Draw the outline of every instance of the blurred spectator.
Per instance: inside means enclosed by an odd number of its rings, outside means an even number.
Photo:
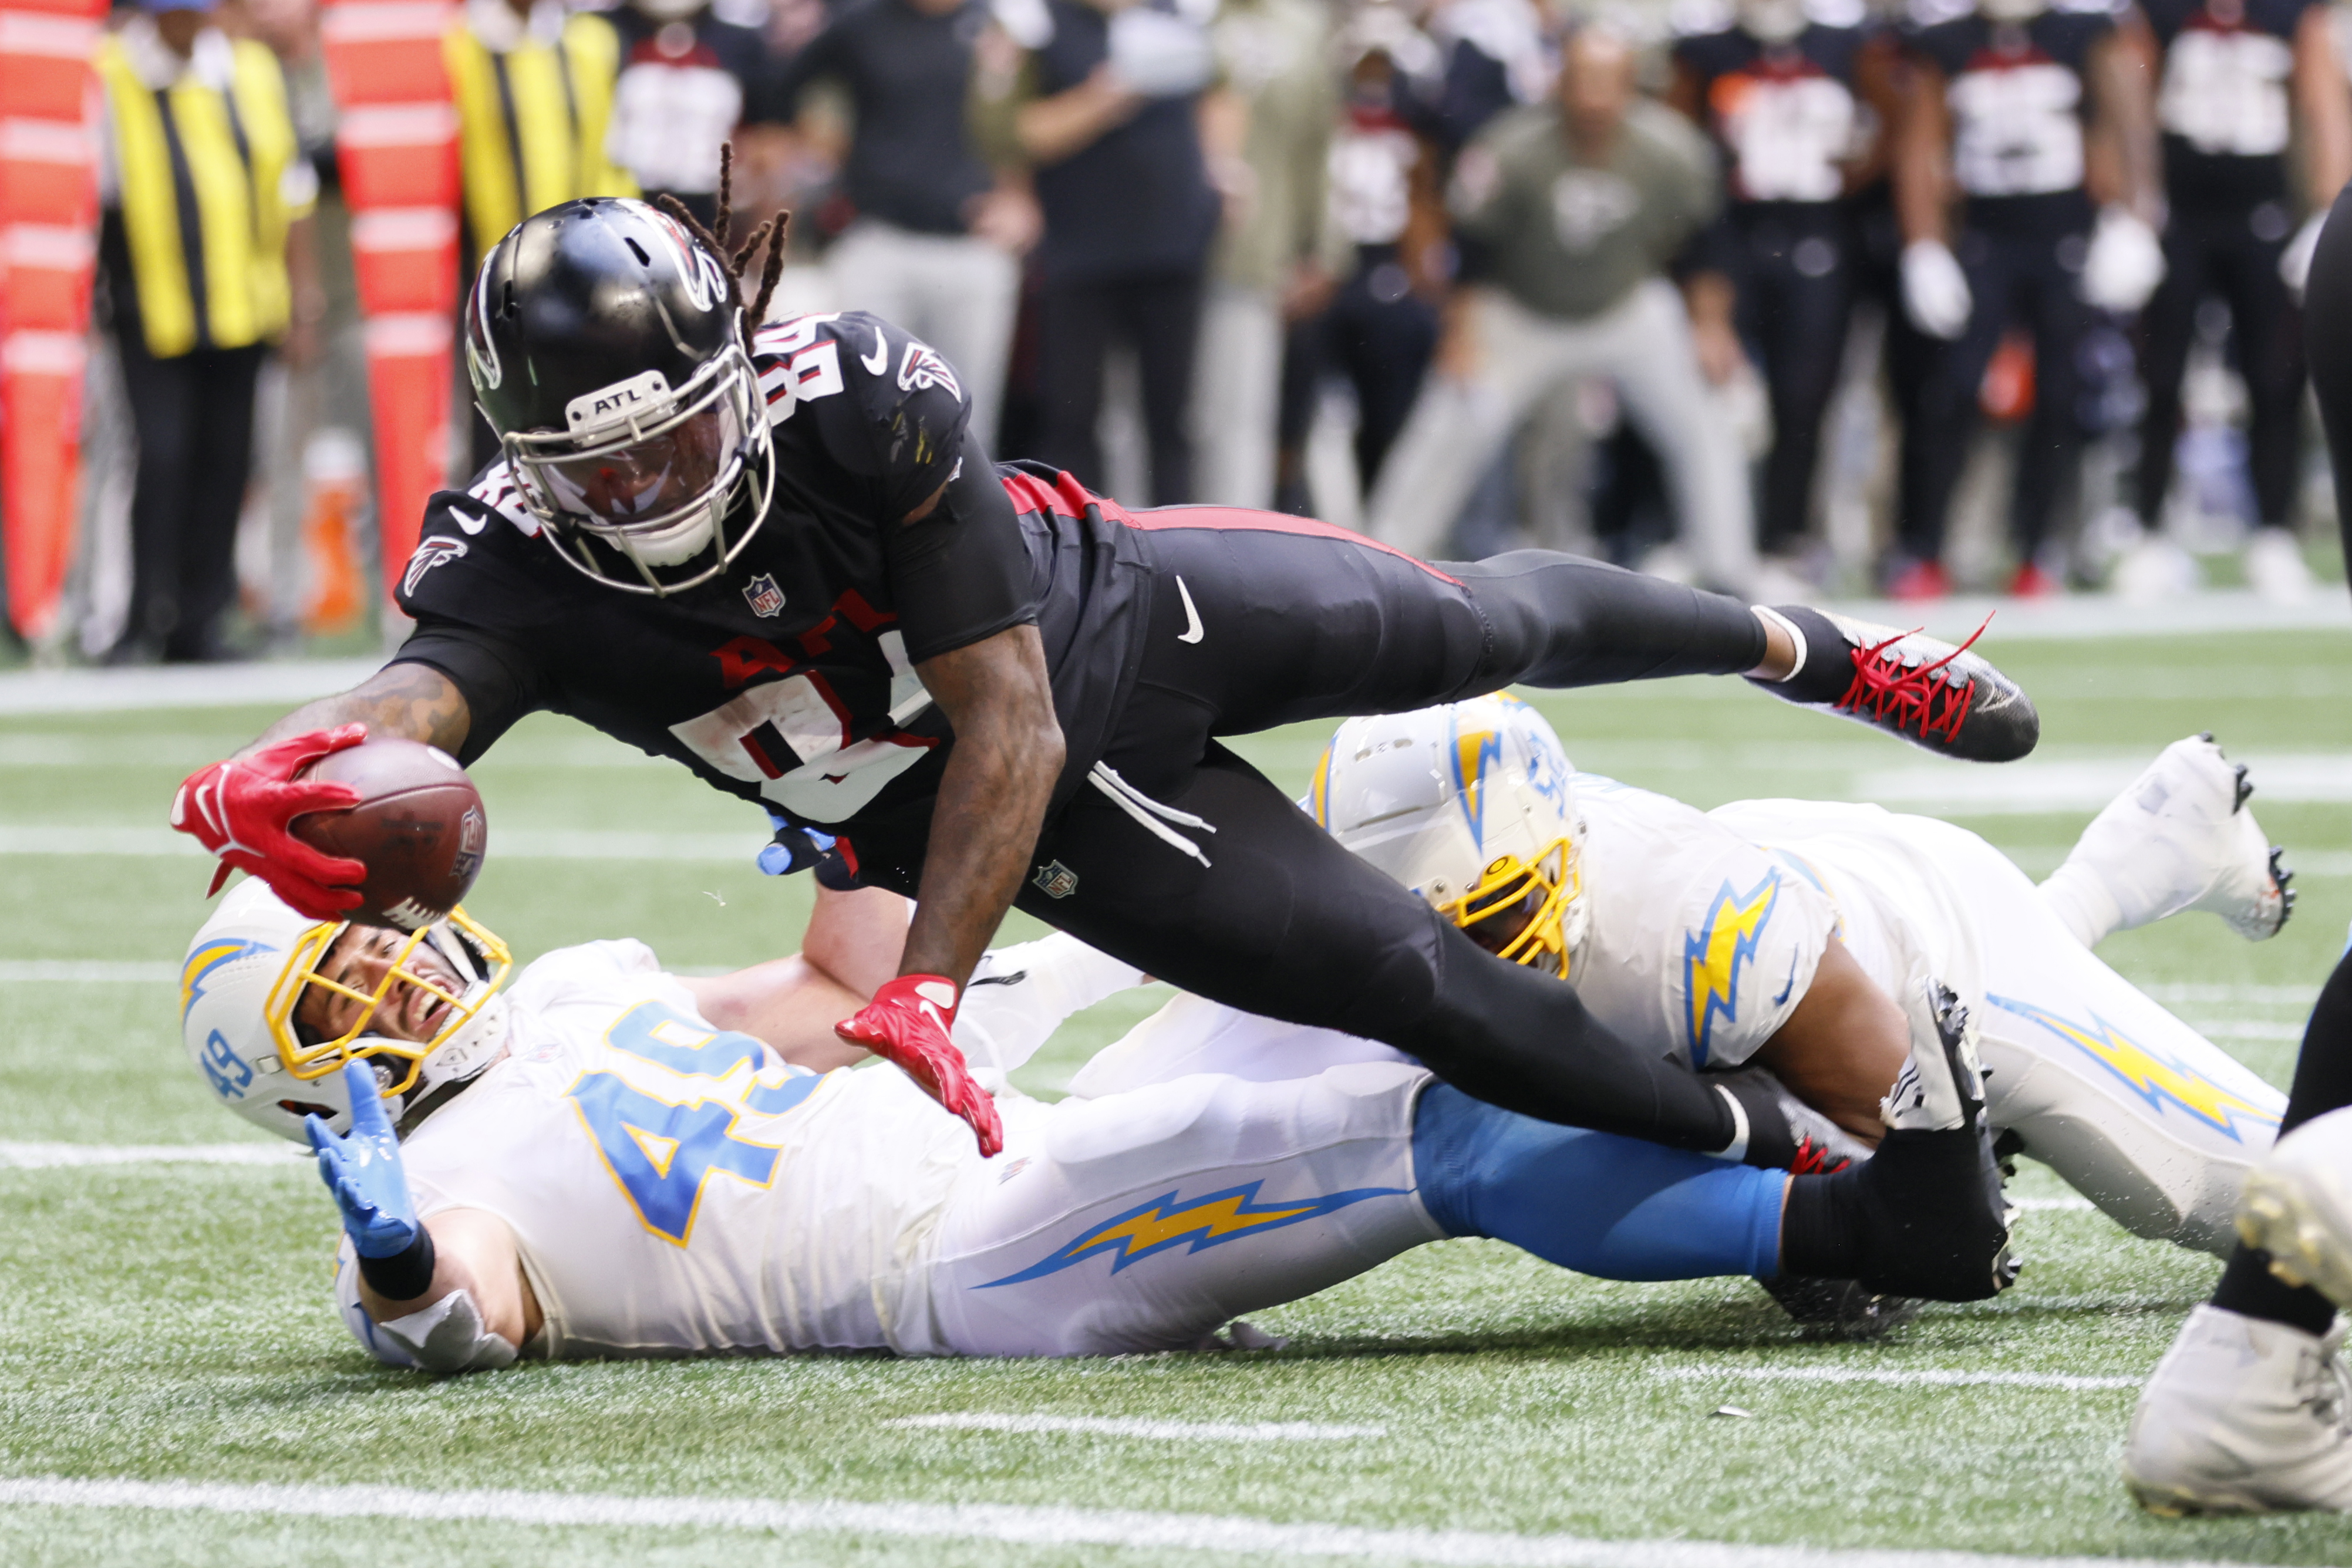
[[[619,57],[618,35],[605,16],[567,12],[560,0],[467,0],[461,19],[446,38],[445,55],[459,121],[465,269],[469,280],[487,250],[526,216],[569,200],[595,195],[635,196],[636,183],[611,162],[607,150]],[[472,467],[478,469],[498,455],[497,436],[478,412],[470,421]],[[457,406],[471,408],[471,394],[459,370]]]
[[[1449,162],[1496,116],[1512,108],[1539,103],[1553,88],[1558,63],[1546,38],[1542,16],[1529,0],[1443,0],[1433,8],[1428,26],[1440,48],[1441,61],[1437,83],[1417,118]]]
[[[1743,342],[1760,365],[1769,401],[1774,438],[1764,468],[1757,540],[1769,569],[1801,573],[1796,556],[1806,535],[1824,416],[1839,377],[1856,280],[1856,239],[1848,196],[1873,172],[1863,93],[1882,120],[1895,114],[1882,56],[1866,52],[1865,14],[1858,0],[1833,5],[1808,0],[1740,0],[1727,26],[1684,37],[1675,46],[1671,102],[1713,135],[1724,158],[1728,201],[1703,244],[1702,271],[1690,287],[1703,369],[1719,384],[1731,376]]]
[[[1610,32],[1589,26],[1570,39],[1555,102],[1500,116],[1457,160],[1452,195],[1465,286],[1450,300],[1436,374],[1424,388],[1373,495],[1369,525],[1376,537],[1419,555],[1439,551],[1470,488],[1519,420],[1545,394],[1575,377],[1612,378],[1624,410],[1663,461],[1683,543],[1703,575],[1724,589],[1744,589],[1755,571],[1751,517],[1738,439],[1722,402],[1704,385],[1684,302],[1661,270],[1717,209],[1717,186],[1707,147],[1685,120],[1661,106],[1635,101],[1633,50]]]
[[[1330,31],[1322,0],[1225,0],[1211,30],[1226,91],[1216,99],[1217,111],[1245,116],[1245,129],[1220,138],[1241,146],[1213,175],[1227,194],[1225,225],[1213,256],[1192,399],[1197,455],[1193,498],[1211,504],[1263,508],[1273,504],[1278,401],[1286,321],[1318,312],[1329,297],[1329,277],[1321,261],[1328,157],[1338,109],[1329,57]]]
[[[118,347],[140,455],[131,508],[132,586],[126,628],[105,656],[111,663],[210,661],[233,656],[221,623],[235,597],[234,541],[252,453],[256,382],[269,345],[283,340],[290,359],[307,361],[323,308],[309,233],[318,179],[299,152],[280,65],[263,43],[231,39],[212,24],[212,0],[152,0],[101,45],[96,64],[107,103],[101,129],[100,265],[108,319]]]
[[[769,71],[765,42],[759,29],[719,18],[708,0],[633,0],[604,14],[616,33],[620,60],[606,144],[609,161],[630,177],[648,201],[664,193],[677,198],[707,225],[715,221],[720,151],[740,124],[771,118],[764,86]]]
[[[2261,530],[2248,545],[2249,576],[2282,593],[2297,592],[2307,579],[2290,527],[2298,475],[2304,374],[2298,301],[2320,223],[2352,172],[2352,101],[2332,35],[2329,7],[2316,0],[2142,0],[2163,53],[2158,107],[2168,213],[2164,241],[2167,274],[2145,314],[2147,410],[2142,426],[2137,503],[2145,526],[2158,524],[2172,473],[2181,418],[2180,388],[2201,301],[2216,294],[2228,304],[2250,407],[2249,465]],[[2301,202],[2290,188],[2290,143],[2300,146]],[[2296,232],[2295,206],[2309,214]]]
[[[2010,517],[2017,562],[2010,591],[2027,595],[2057,591],[2060,578],[2042,559],[2044,540],[2063,493],[2074,482],[2082,441],[2078,349],[2095,308],[2128,311],[2146,302],[2164,265],[2147,215],[2154,211],[2153,148],[2142,41],[2146,24],[2102,6],[2044,8],[2041,0],[1981,0],[1975,11],[1920,28],[1910,40],[1917,66],[1897,152],[1896,193],[1906,242],[1902,263],[1906,308],[1920,329],[1953,341],[1923,392],[1919,417],[1933,438],[1911,444],[1925,470],[1909,483],[1888,587],[1899,597],[1927,597],[1944,591],[1942,554],[1948,507],[1969,453],[1985,371],[2012,322],[2031,330],[2033,340],[2033,402],[2020,445]],[[1964,202],[1954,244],[1949,209],[1954,197]]]
[[[1202,140],[1203,98],[1213,89],[1214,59],[1206,31],[1157,0],[1047,0],[1034,7],[1006,7],[1007,29],[990,36],[974,78],[973,110],[981,143],[999,167],[1030,166],[1042,211],[1039,374],[1044,457],[1093,486],[1105,482],[1098,431],[1106,357],[1115,338],[1132,344],[1138,364],[1154,506],[1186,502],[1193,494],[1189,413],[1208,251],[1216,233],[1222,201],[1209,180]],[[1229,127],[1238,117],[1206,115]]]
[[[1320,381],[1327,371],[1345,377],[1355,394],[1358,414],[1354,448],[1359,486],[1369,494],[1418,392],[1436,342],[1437,309],[1450,265],[1434,149],[1409,120],[1416,84],[1435,78],[1440,52],[1397,5],[1372,3],[1357,11],[1339,43],[1347,92],[1344,114],[1328,155],[1328,224],[1340,247],[1339,287],[1328,308],[1293,331],[1284,371],[1277,506],[1300,514],[1311,510],[1305,486],[1305,447]]]
[[[1034,204],[1015,183],[1000,189],[971,141],[965,110],[975,42],[986,21],[985,0],[855,0],[788,63],[779,87],[780,111],[788,118],[804,89],[819,79],[835,79],[846,89],[855,114],[841,191],[855,216],[827,257],[837,305],[871,311],[932,345],[956,368],[972,402],[974,432],[994,443],[1019,285],[1018,254],[1034,241]]]

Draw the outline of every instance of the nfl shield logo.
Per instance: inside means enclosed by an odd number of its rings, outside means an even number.
[[[762,618],[772,618],[778,614],[785,604],[785,596],[772,574],[763,573],[751,579],[742,591],[753,613]]]
[[[1078,883],[1078,875],[1058,861],[1036,868],[1032,881],[1047,895],[1057,900],[1068,897],[1075,890]]]

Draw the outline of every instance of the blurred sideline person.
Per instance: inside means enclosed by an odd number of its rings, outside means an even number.
[[[613,23],[603,15],[567,12],[561,0],[468,0],[444,42],[444,55],[458,118],[464,276],[470,280],[492,246],[524,218],[567,201],[592,196],[637,195],[635,182],[612,161],[609,141],[621,45]],[[470,467],[477,471],[499,455],[497,434],[477,411],[464,417],[470,434]],[[472,392],[461,385],[457,408],[473,409]]]
[[[1420,89],[1437,74],[1438,49],[1396,5],[1375,2],[1357,10],[1339,40],[1346,99],[1328,154],[1325,245],[1340,252],[1332,261],[1339,277],[1324,308],[1293,323],[1285,352],[1277,442],[1276,507],[1303,516],[1314,510],[1307,492],[1306,448],[1326,374],[1344,376],[1354,393],[1357,412],[1353,445],[1359,490],[1369,496],[1417,396],[1437,341],[1438,310],[1451,263],[1436,147],[1418,128]]]
[[[2248,461],[2260,530],[2246,547],[2250,579],[2292,594],[2309,581],[2291,525],[2299,482],[2304,374],[2298,301],[2326,209],[2352,174],[2352,92],[2336,46],[2330,6],[2313,0],[2143,0],[2142,7],[2163,50],[2157,105],[2168,214],[2164,235],[2166,274],[2144,316],[2147,404],[2142,425],[2137,505],[2145,528],[2160,524],[2181,422],[2180,384],[2205,299],[2218,296],[2228,307],[2249,405]]]
[[[2158,211],[2144,20],[2103,0],[1979,0],[1974,11],[1920,26],[1908,40],[1916,68],[1896,148],[1895,194],[1906,245],[1901,264],[1906,308],[1919,329],[1950,342],[1922,393],[1918,415],[1931,437],[1905,445],[1919,470],[1904,477],[1897,548],[1887,565],[1891,591],[1904,598],[1940,592],[1947,517],[1970,453],[1985,370],[2012,324],[2033,335],[2034,404],[2021,438],[2008,522],[2017,564],[2008,589],[2021,596],[2058,592],[2063,575],[2043,551],[2051,524],[2076,476],[2082,437],[2078,349],[2095,308],[2130,313],[2147,302],[2164,265],[2150,221]]]
[[[841,191],[856,215],[826,256],[836,304],[884,317],[932,345],[960,374],[972,400],[972,430],[994,447],[1017,304],[1021,254],[1034,243],[1038,223],[1034,202],[1015,180],[999,184],[974,146],[965,110],[977,37],[987,19],[982,0],[863,0],[842,7],[825,27],[784,66],[779,80],[780,114],[789,120],[803,90],[821,78],[837,81],[850,96],[854,120]]]
[[[1216,136],[1219,164],[1237,152],[1241,118],[1218,90],[1214,50],[1206,31],[1165,0],[1045,0],[1041,6],[1007,6],[986,39],[973,80],[972,110],[978,141],[997,169],[1031,177],[1045,224],[1038,249],[1041,457],[1093,488],[1107,483],[1099,435],[1106,361],[1114,340],[1135,351],[1153,506],[1188,503],[1197,495],[1190,421],[1209,255],[1223,209],[1205,138]]]
[[[1883,138],[1869,124],[1891,125],[1901,113],[1861,0],[1739,0],[1716,28],[1685,36],[1675,44],[1671,103],[1712,135],[1725,158],[1727,202],[1702,243],[1696,274],[1688,283],[1699,352],[1712,382],[1726,382],[1743,349],[1756,356],[1769,396],[1773,436],[1762,476],[1757,538],[1769,568],[1800,574],[1825,415],[1843,367],[1847,320],[1856,298],[1857,244],[1850,198],[1884,163]]]
[[[1678,115],[1635,98],[1633,49],[1609,31],[1588,26],[1570,40],[1554,102],[1502,116],[1457,159],[1451,198],[1463,259],[1461,283],[1449,301],[1437,362],[1371,496],[1368,528],[1374,537],[1412,553],[1439,553],[1478,477],[1535,402],[1575,377],[1612,378],[1631,420],[1661,456],[1682,542],[1704,578],[1727,591],[1747,589],[1755,575],[1752,517],[1742,452],[1730,420],[1704,382],[1684,300],[1660,270],[1714,214],[1719,197],[1706,144]]]
[[[1331,29],[1322,0],[1224,0],[1210,30],[1225,89],[1213,99],[1216,113],[1240,117],[1243,127],[1218,139],[1236,145],[1211,172],[1225,194],[1225,220],[1213,254],[1192,389],[1195,498],[1206,504],[1262,508],[1273,505],[1286,325],[1320,308],[1330,294],[1330,280],[1322,261],[1328,160],[1339,111],[1330,57]]]
[[[106,99],[101,125],[100,269],[140,452],[131,507],[132,585],[127,622],[108,663],[210,661],[234,656],[221,626],[237,594],[233,551],[253,453],[256,382],[271,344],[285,341],[289,357],[307,363],[323,309],[310,225],[319,184],[289,114],[285,72],[265,44],[232,39],[212,24],[213,0],[151,0],[100,47],[96,71]]]
[[[2340,1361],[2337,1302],[2306,1281],[2326,1281],[2342,1297],[2344,1270],[2352,1260],[2352,1208],[2347,1206],[2347,1118],[2328,1114],[2352,1104],[2352,948],[2326,979],[2307,1023],[2281,1125],[2278,1155],[2251,1178],[2236,1245],[2209,1302],[2195,1310],[2150,1377],[2131,1421],[2123,1462],[2124,1481],[2140,1506],[2166,1515],[2352,1509],[2352,1375]],[[2331,461],[2340,524],[2352,544],[2352,197],[2339,193],[2314,247],[2305,294],[2305,348]]]
[[[255,882],[233,892],[187,950],[184,1040],[218,1101],[260,1126],[312,1144],[346,1228],[333,1290],[353,1336],[381,1362],[444,1373],[501,1368],[520,1356],[672,1355],[886,1348],[906,1354],[1079,1355],[1202,1348],[1239,1314],[1305,1296],[1443,1236],[1491,1235],[1580,1270],[1641,1280],[1839,1269],[1969,1299],[1993,1293],[2011,1275],[1975,1067],[1957,1019],[1895,1009],[1886,1020],[1905,1082],[1886,1097],[1875,1158],[1845,1172],[1790,1176],[1530,1121],[1473,1101],[1404,1061],[1316,1062],[1331,1046],[1318,1032],[1215,1009],[1216,1033],[1250,1032],[1256,1079],[1188,1071],[1131,1092],[1038,1105],[1002,1082],[1072,1012],[1142,977],[1062,936],[991,954],[956,1033],[1005,1102],[1007,1146],[990,1159],[899,1071],[836,1070],[847,1053],[830,1030],[889,968],[906,928],[888,895],[821,895],[803,955],[708,980],[670,976],[641,942],[603,941],[550,953],[515,977],[504,945],[462,913],[415,934],[304,919]]]
[[[720,152],[739,126],[772,119],[767,88],[770,69],[765,42],[758,28],[721,19],[708,0],[631,0],[601,14],[615,33],[619,61],[606,139],[607,159],[649,200],[665,193],[677,198],[707,225],[715,221]],[[582,190],[568,194],[620,193]]]

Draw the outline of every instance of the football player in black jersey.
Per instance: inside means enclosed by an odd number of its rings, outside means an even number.
[[[2249,401],[2249,467],[2262,531],[2247,546],[2248,576],[2259,585],[2283,572],[2282,588],[2294,591],[2308,580],[2289,524],[2298,485],[2304,375],[2297,300],[2326,208],[2352,174],[2352,100],[2335,44],[2331,7],[2315,0],[2142,0],[2141,6],[2164,52],[2157,103],[2166,196],[2165,277],[2145,312],[2147,403],[2141,429],[2137,507],[2144,525],[2157,527],[2172,474],[2181,415],[2181,384],[2201,308],[2210,296],[2226,301]]]
[[[1899,546],[1888,571],[1913,596],[1938,591],[1947,514],[1968,458],[1985,370],[2012,324],[2032,333],[2036,396],[2020,448],[2009,524],[2019,563],[2010,591],[2024,596],[2056,592],[2060,583],[2039,559],[2055,507],[2072,479],[2082,443],[2077,349],[2096,308],[2137,310],[2162,275],[2162,258],[2150,222],[2156,214],[2155,152],[2144,67],[2145,21],[2111,0],[1914,0],[1909,47],[1915,67],[1910,103],[1897,135],[1895,191],[1905,242],[1901,268],[1906,311],[1920,331],[1952,341],[1919,397],[1928,439],[1906,445],[1919,472],[1905,476]]]
[[[465,307],[468,371],[505,451],[467,490],[436,496],[398,596],[417,629],[389,665],[352,692],[305,706],[262,737],[306,741],[211,765],[183,785],[173,821],[317,919],[339,918],[360,873],[289,838],[290,816],[343,801],[336,787],[297,779],[300,760],[377,733],[425,739],[471,760],[530,710],[568,713],[770,810],[825,876],[916,896],[899,974],[843,1032],[906,1069],[995,1147],[995,1114],[949,1040],[960,990],[1010,903],[1176,985],[1255,1012],[1389,1040],[1481,1099],[1541,1117],[1771,1165],[1801,1155],[1787,1113],[1769,1089],[1736,1100],[1595,1024],[1568,985],[1487,953],[1427,904],[1337,844],[1221,738],[1304,719],[1409,709],[1523,681],[1559,686],[1701,673],[1745,674],[1790,700],[1839,709],[1947,755],[2007,760],[2032,748],[2039,722],[2022,693],[1974,654],[1796,608],[1772,612],[1548,551],[1433,567],[1339,528],[1286,515],[1192,507],[1131,513],[1055,472],[996,468],[966,429],[968,401],[950,365],[883,320],[852,312],[759,325],[779,266],[772,248],[757,297],[744,300],[723,246],[676,210],[601,199],[561,205],[520,224],[487,259]]]

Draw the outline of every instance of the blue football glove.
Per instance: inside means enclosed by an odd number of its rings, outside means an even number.
[[[316,1113],[305,1117],[305,1129],[317,1155],[321,1176],[341,1213],[344,1228],[362,1258],[392,1258],[414,1246],[422,1229],[404,1176],[397,1138],[379,1092],[372,1065],[354,1060],[341,1069],[352,1112],[352,1132],[339,1137]]]
[[[772,812],[768,814],[774,831],[773,841],[761,849],[757,858],[758,868],[765,874],[777,876],[793,873],[814,867],[835,847],[835,838],[815,830],[799,827]]]

